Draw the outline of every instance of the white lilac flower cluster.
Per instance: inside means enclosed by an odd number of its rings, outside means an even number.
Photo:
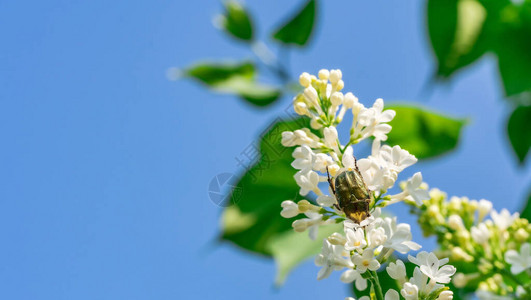
[[[419,222],[425,235],[436,235],[440,248],[440,253],[449,256],[453,264],[459,267],[460,271],[454,278],[454,286],[477,290],[476,295],[480,300],[502,299],[531,299],[531,226],[527,219],[520,218],[518,213],[511,214],[507,209],[503,209],[499,212],[493,209],[493,204],[489,201],[483,199],[478,201],[469,199],[465,197],[451,197],[448,201],[446,194],[435,188],[429,191],[430,199],[423,201],[422,205],[411,203],[419,216]]]
[[[303,197],[311,192],[315,193],[317,206],[304,199],[296,203],[288,199],[282,203],[281,215],[289,219],[303,213],[307,217],[293,221],[293,229],[299,233],[308,230],[311,238],[315,240],[319,226],[334,223],[343,223],[343,230],[333,234],[323,241],[322,251],[315,259],[315,264],[322,267],[318,274],[318,279],[326,278],[335,270],[345,270],[340,277],[344,283],[354,282],[358,290],[366,290],[370,281],[370,290],[376,299],[400,299],[399,293],[404,299],[452,299],[453,293],[442,285],[448,283],[456,270],[453,266],[447,265],[448,259],[439,260],[433,253],[421,252],[415,257],[410,256],[410,261],[417,265],[412,277],[408,281],[403,263],[399,260],[386,266],[389,275],[399,283],[400,291],[380,286],[377,271],[386,263],[392,260],[394,251],[404,254],[421,249],[420,245],[412,241],[412,236],[409,224],[398,224],[396,218],[380,217],[380,208],[392,203],[405,200],[421,204],[430,197],[422,181],[422,175],[417,173],[405,183],[402,193],[386,196],[387,191],[394,186],[400,172],[418,160],[409,152],[397,146],[382,145],[392,127],[387,123],[395,117],[395,111],[383,109],[383,99],[377,99],[372,107],[364,107],[352,93],[342,94],[343,85],[341,70],[320,70],[317,78],[304,72],[300,77],[300,84],[306,89],[294,98],[294,106],[297,113],[311,118],[310,127],[282,133],[282,144],[287,147],[295,147],[292,166],[299,171],[294,176]],[[359,170],[370,193],[369,211],[371,215],[358,224],[345,216],[331,188],[328,194],[323,193],[317,185],[321,182],[326,182],[329,174],[333,179],[344,171]],[[369,137],[374,138],[371,156],[358,160],[354,156],[352,146]],[[344,144],[340,141],[336,127],[350,110],[352,117],[349,140]]]
[[[446,284],[450,282],[452,276],[455,272],[455,267],[448,265],[444,265],[448,262],[448,258],[439,260],[435,254],[423,251],[418,253],[416,257],[409,255],[408,260],[415,265],[413,276],[408,280],[406,272],[406,266],[400,259],[395,262],[390,262],[386,268],[387,272],[391,278],[396,280],[401,288],[400,293],[394,289],[388,289],[384,297],[385,300],[396,300],[401,299],[400,295],[406,300],[429,299],[438,299],[440,300],[453,299],[453,292],[449,291],[442,283]],[[370,300],[370,296],[363,296],[358,300]],[[348,296],[347,300],[355,299]]]

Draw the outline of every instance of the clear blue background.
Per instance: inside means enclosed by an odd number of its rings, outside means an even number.
[[[234,158],[288,105],[288,98],[266,110],[256,109],[233,97],[216,95],[189,81],[168,82],[164,72],[171,66],[185,66],[203,58],[251,58],[246,48],[229,40],[211,25],[211,18],[222,9],[219,1],[1,1],[0,6],[0,135],[2,139],[0,161],[0,299],[243,299],[343,299],[348,289],[338,281],[338,274],[321,282],[314,281],[318,270],[310,261],[294,271],[282,289],[273,289],[274,265],[270,260],[245,253],[228,244],[216,245],[220,210],[208,198],[209,179],[222,172],[241,172]],[[425,30],[424,1],[377,1],[321,1],[319,28],[309,49],[291,55],[292,76],[304,71],[316,73],[320,68],[342,68],[347,90],[353,91],[368,106],[379,96],[389,101],[402,100],[415,101],[455,116],[471,118],[456,151],[439,159],[419,163],[405,172],[402,179],[421,169],[428,184],[454,195],[491,199],[497,208],[519,209],[530,182],[529,168],[517,168],[504,131],[509,106],[503,101],[494,57],[489,57],[458,75],[451,85],[437,86],[429,99],[419,93],[434,67]],[[302,1],[248,1],[262,38]],[[402,206],[392,208],[402,221],[414,222]],[[422,241],[419,230],[414,230],[415,240]]]

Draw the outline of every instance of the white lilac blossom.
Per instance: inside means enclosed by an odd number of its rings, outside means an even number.
[[[328,240],[324,240],[323,243],[322,252],[316,256],[315,261],[315,265],[323,267],[318,273],[317,279],[320,280],[326,278],[331,274],[333,270],[340,270],[346,267],[352,267],[353,265],[350,259],[348,259],[343,256],[344,252],[344,248],[342,246],[336,245],[331,244]]]
[[[480,299],[531,299],[531,225],[527,219],[520,218],[518,213],[510,213],[506,208],[499,211],[495,210],[491,202],[484,199],[478,201],[469,199],[465,197],[452,197],[447,201],[447,195],[436,189],[429,190],[430,198],[421,203],[411,202],[405,202],[413,206],[413,210],[419,217],[419,222],[425,235],[436,235],[439,245],[439,252],[450,256],[452,263],[460,263],[469,266],[455,276],[453,282],[456,287],[476,290],[476,296]],[[410,257],[411,261],[420,266],[424,276],[440,283],[447,283],[454,270],[445,266],[446,260],[437,262],[426,253],[421,252],[415,257]],[[440,295],[441,299],[448,299],[449,296]]]
[[[419,299],[418,292],[418,287],[415,285],[408,282],[407,281],[404,285],[403,289],[401,291],[401,295],[407,300],[415,300]]]
[[[389,238],[384,242],[383,246],[394,250],[400,253],[405,254],[412,250],[416,251],[420,249],[422,246],[412,241],[411,242],[412,236],[409,224],[402,223],[397,225],[396,222],[396,218],[385,218],[384,221],[383,227],[385,230],[385,235]]]
[[[407,277],[405,265],[394,257],[395,253],[407,254],[422,247],[413,241],[410,224],[397,223],[397,217],[381,217],[381,207],[405,200],[421,204],[430,197],[420,171],[404,184],[405,189],[397,195],[386,195],[387,191],[392,188],[403,170],[418,162],[414,156],[398,145],[390,146],[383,143],[392,129],[388,123],[396,116],[394,111],[384,109],[384,101],[378,98],[371,107],[365,107],[353,93],[343,93],[344,84],[340,70],[320,70],[317,77],[304,72],[298,79],[305,90],[294,98],[293,104],[296,113],[310,118],[310,127],[282,133],[282,144],[287,147],[294,147],[292,167],[298,170],[294,177],[302,196],[307,196],[316,200],[313,204],[304,199],[297,204],[289,200],[283,201],[281,215],[288,218],[303,214],[307,217],[293,221],[294,231],[301,232],[308,230],[311,238],[316,238],[318,227],[334,223],[343,223],[342,231],[336,232],[324,239],[321,253],[315,259],[315,264],[321,268],[317,276],[319,280],[329,277],[333,271],[344,270],[339,279],[344,283],[353,283],[358,290],[366,290],[369,284],[377,300],[398,300],[401,295],[407,299],[451,299],[451,294],[441,283],[448,283],[456,268],[446,264],[448,259],[437,259],[434,253],[421,252],[411,261],[418,263],[411,278]],[[362,182],[356,181],[359,188],[365,185],[364,194],[368,191],[367,207],[363,212],[363,218],[350,220],[345,214],[334,194],[334,187],[330,186],[325,193],[318,185],[329,180],[334,183],[337,176],[343,172],[355,172],[361,175]],[[371,155],[358,160],[354,155],[357,143],[373,137]],[[379,284],[379,272],[387,271],[400,287],[398,291]],[[349,110],[352,114],[352,123],[349,133],[345,138],[337,128]]]
[[[353,269],[349,269],[347,270],[341,274],[340,280],[345,283],[349,283],[354,282],[356,289],[360,290],[361,291],[365,290],[367,287],[367,279],[363,278],[363,277],[359,272],[359,271]]]
[[[531,243],[524,243],[521,247],[519,252],[512,250],[507,251],[504,256],[507,263],[511,265],[511,272],[514,274],[518,274],[530,268],[531,268]]]
[[[435,282],[440,283],[449,283],[451,279],[451,276],[455,274],[456,268],[452,266],[448,265],[444,265],[440,263],[439,259],[432,253],[430,253],[427,258],[427,265],[421,265],[420,268],[421,272],[423,273]]]
[[[353,229],[345,231],[346,233],[346,238],[345,249],[349,251],[356,250],[360,250],[364,249],[367,245],[367,242],[365,238],[365,231],[361,228],[356,228],[358,229]]]
[[[405,192],[418,204],[421,205],[424,200],[428,200],[429,198],[429,194],[427,190],[421,187],[422,183],[422,175],[420,172],[416,172],[411,179],[406,182]]]
[[[404,263],[400,260],[395,261],[397,262],[392,262],[387,266],[386,270],[391,278],[401,281],[405,281],[406,275],[406,269]]]
[[[372,271],[376,271],[380,266],[380,264],[377,259],[374,258],[374,253],[373,249],[365,249],[361,255],[356,253],[353,257],[352,260],[356,266],[356,270],[360,272],[358,273],[363,273],[367,271],[367,269]]]
[[[501,209],[503,210],[499,213],[495,212],[497,211],[492,211],[491,214],[492,219],[494,223],[499,229],[503,230],[507,229],[519,216],[519,213],[515,213],[511,215],[507,209]]]

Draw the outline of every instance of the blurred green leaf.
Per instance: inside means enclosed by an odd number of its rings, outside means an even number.
[[[312,33],[314,27],[316,15],[316,0],[309,0],[295,15],[290,18],[288,22],[287,22],[274,32],[273,38],[285,44],[292,44],[302,46],[306,45]]]
[[[438,64],[436,75],[440,78],[448,78],[460,69],[473,63],[489,51],[497,54],[500,73],[506,96],[513,96],[526,91],[531,91],[531,41],[531,1],[526,1],[520,4],[505,0],[492,1],[480,0],[428,0],[427,15],[428,31],[431,43]]]
[[[396,117],[389,123],[393,128],[388,135],[387,143],[391,145],[400,145],[400,147],[407,150],[418,158],[421,159],[434,157],[450,151],[457,146],[463,125],[465,124],[465,120],[452,118],[417,107],[393,105],[385,108],[396,110]]]
[[[229,0],[224,3],[225,13],[220,18],[220,24],[223,29],[230,35],[240,40],[248,42],[253,40],[253,25],[249,14],[242,5],[239,1]]]
[[[184,70],[182,74],[186,77],[194,79],[204,84],[210,88],[218,92],[236,94],[250,103],[257,106],[265,106],[271,104],[281,96],[281,90],[276,87],[256,82],[255,78],[256,74],[255,66],[250,62],[244,62],[242,63],[207,63],[197,64]]]
[[[524,218],[525,218],[531,222],[531,191],[530,191],[523,209],[522,208],[521,217]]]
[[[223,82],[235,77],[239,77],[250,80],[254,77],[255,67],[252,62],[243,62],[241,63],[205,63],[197,64],[184,70],[184,74],[189,77],[196,79],[210,86],[215,86],[223,84]]]
[[[297,218],[287,219],[280,216],[281,206],[281,201],[300,199],[299,188],[293,177],[296,171],[291,165],[293,149],[283,147],[280,142],[282,132],[294,130],[309,126],[309,119],[298,117],[294,120],[278,122],[272,125],[262,137],[260,144],[261,159],[243,175],[234,189],[231,198],[233,205],[225,209],[222,215],[222,239],[229,241],[244,249],[256,253],[274,257],[278,265],[277,283],[281,283],[292,268],[304,259],[319,251],[322,242],[311,241],[307,234],[294,234],[291,224]],[[322,234],[326,234],[329,229],[324,229]]]
[[[323,240],[335,232],[342,230],[342,224],[333,224],[331,225],[321,226],[319,229],[319,234],[315,240],[310,239],[307,232],[299,233],[291,230],[273,237],[270,243],[270,248],[277,265],[277,274],[275,282],[278,285],[282,284],[291,270],[303,261],[320,253],[323,244]]]
[[[485,26],[487,17],[486,9],[476,0],[429,0],[427,13],[428,19],[428,30],[430,39],[438,64],[437,75],[443,77],[448,77],[457,70],[473,62],[483,55],[488,49],[492,37],[488,31],[489,26]]]
[[[524,163],[528,152],[531,145],[531,106],[519,106],[514,110],[509,119],[507,127],[508,135],[509,139],[521,165]]]
[[[511,96],[519,94],[526,91],[531,91],[531,2],[529,1],[520,6],[509,5],[500,12],[502,21],[499,38],[496,49],[498,60],[499,69],[506,95]]]

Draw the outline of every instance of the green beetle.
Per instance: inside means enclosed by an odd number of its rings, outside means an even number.
[[[370,216],[369,207],[371,200],[371,193],[364,181],[362,176],[356,164],[355,165],[355,169],[349,169],[344,171],[337,175],[333,182],[328,173],[328,181],[335,196],[338,201],[339,207],[337,208],[341,210],[345,213],[346,217],[358,224]]]

